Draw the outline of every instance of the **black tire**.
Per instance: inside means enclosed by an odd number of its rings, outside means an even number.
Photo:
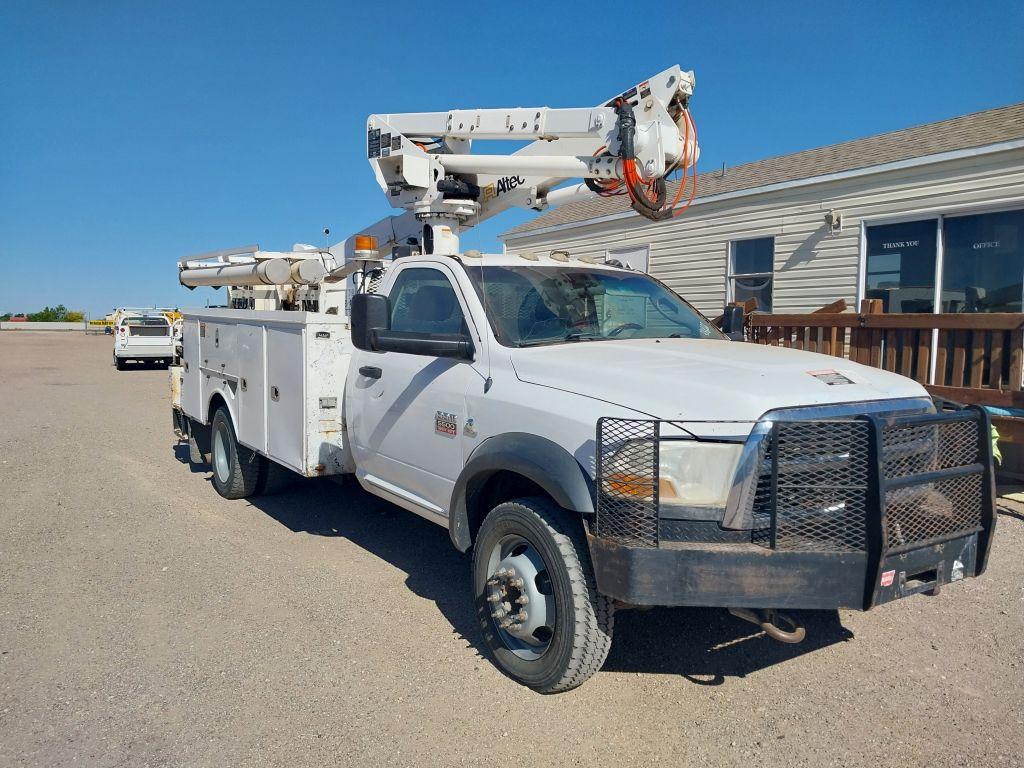
[[[246,498],[254,494],[261,468],[261,459],[260,455],[238,443],[228,409],[223,405],[215,412],[211,426],[211,443],[213,478],[213,484],[218,493],[226,499],[237,499]],[[218,460],[223,449],[223,464]]]
[[[581,521],[576,514],[563,510],[545,497],[512,500],[495,507],[485,519],[474,543],[473,560],[473,587],[478,621],[494,662],[503,673],[520,683],[542,693],[554,693],[569,690],[582,684],[602,667],[611,646],[614,621],[613,600],[598,594]],[[525,539],[540,554],[546,567],[555,609],[554,630],[542,655],[534,659],[524,659],[508,646],[492,614],[492,606],[487,597],[491,553],[509,536]]]
[[[125,370],[125,360],[121,358],[115,357],[114,361],[116,369],[119,371]]]
[[[296,473],[272,460],[261,456],[262,464],[255,490],[255,495],[274,495],[282,492],[287,489],[298,476]]]

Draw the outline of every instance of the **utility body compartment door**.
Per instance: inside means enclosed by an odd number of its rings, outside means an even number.
[[[291,327],[268,325],[266,329],[267,380],[265,398],[267,418],[267,453],[276,460],[298,471],[303,473],[304,383],[303,330],[300,326]]]
[[[183,322],[182,333],[182,343],[183,349],[181,403],[182,411],[192,418],[202,422],[206,420],[203,411],[202,389],[201,382],[203,374],[200,369],[200,352],[199,321],[193,318],[188,318]]]
[[[262,326],[253,324],[240,324],[235,328],[236,362],[239,379],[238,386],[238,412],[236,428],[237,437],[241,443],[262,453],[267,454],[265,369],[264,330]]]

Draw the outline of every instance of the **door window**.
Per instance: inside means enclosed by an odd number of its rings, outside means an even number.
[[[930,313],[934,311],[934,304],[937,225],[935,219],[867,227],[866,298],[882,299],[884,312],[903,313]]]
[[[416,267],[403,270],[398,276],[390,292],[391,312],[391,330],[396,331],[429,334],[455,334],[468,332],[457,296],[449,279],[438,269]]]
[[[1022,278],[1024,274],[1024,210],[1018,210],[947,218],[944,223],[944,249],[942,312],[1020,312],[1022,308]]]

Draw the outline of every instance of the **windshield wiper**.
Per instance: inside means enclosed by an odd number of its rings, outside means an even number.
[[[519,348],[554,344],[559,343],[564,340],[558,338],[551,338],[547,339],[539,339],[523,341],[518,342],[516,346]]]
[[[561,338],[553,338],[522,341],[516,345],[520,348],[535,346],[556,344],[566,342],[574,342],[604,340],[606,337],[594,334],[588,334],[581,332],[572,332]]]

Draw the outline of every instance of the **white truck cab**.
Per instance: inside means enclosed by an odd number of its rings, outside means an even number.
[[[174,347],[171,323],[164,313],[152,313],[150,314],[124,314],[118,320],[114,329],[113,362],[118,370],[123,370],[129,362],[157,363],[168,365],[172,362],[174,355]]]

